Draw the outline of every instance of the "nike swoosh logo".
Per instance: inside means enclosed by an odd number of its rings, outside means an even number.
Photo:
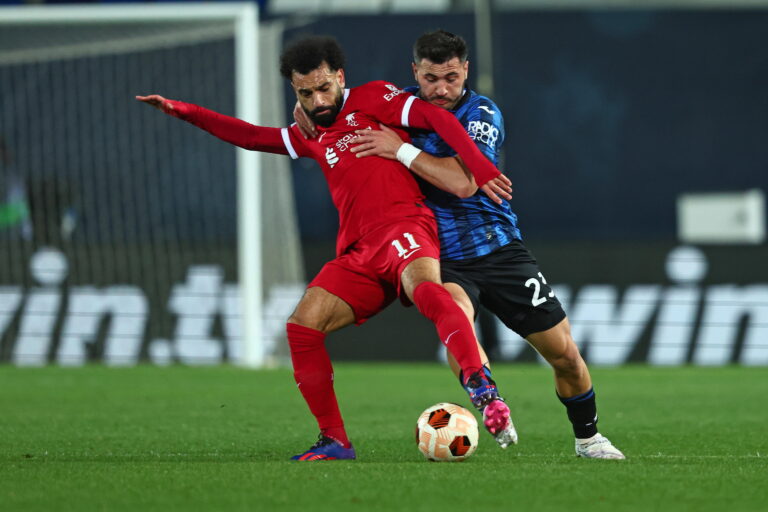
[[[420,250],[421,250],[421,248],[417,248],[408,253],[403,256],[404,259],[407,259],[416,252]]]
[[[477,108],[484,110],[490,114],[491,115],[493,115],[497,112],[492,110],[491,110],[486,106],[482,105],[484,106],[480,106]]]
[[[447,346],[449,342],[451,337],[458,332],[459,332],[459,330],[455,330],[455,331],[448,335],[448,337],[443,342],[443,344]]]

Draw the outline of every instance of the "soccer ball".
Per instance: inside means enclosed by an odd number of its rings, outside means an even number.
[[[416,429],[416,439],[418,448],[425,457],[432,461],[461,461],[471,456],[477,448],[479,434],[477,421],[472,413],[459,405],[450,403],[438,403],[426,409],[418,418]]]

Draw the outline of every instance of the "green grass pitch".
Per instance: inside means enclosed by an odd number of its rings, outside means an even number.
[[[496,365],[494,374],[510,404],[522,441],[504,452],[483,431],[477,453],[464,463],[429,463],[422,458],[414,443],[414,424],[421,410],[439,401],[468,402],[447,368],[434,364],[336,364],[336,386],[348,430],[357,450],[359,460],[305,464],[287,461],[288,456],[306,449],[316,438],[316,427],[294,384],[289,369],[254,371],[229,367],[35,368],[0,367],[0,510],[270,510],[375,510],[600,511],[768,511],[768,368],[669,368],[631,367],[593,369],[602,430],[629,458],[625,461],[577,460],[565,412],[555,396],[549,368],[534,366]]]

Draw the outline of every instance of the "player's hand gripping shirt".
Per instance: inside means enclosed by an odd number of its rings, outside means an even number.
[[[198,126],[226,141],[244,148],[289,155],[293,158],[310,157],[318,162],[327,180],[334,204],[338,210],[340,226],[337,238],[337,255],[341,254],[364,235],[408,216],[433,216],[423,204],[423,196],[412,174],[399,162],[378,157],[357,158],[350,150],[355,130],[379,129],[379,123],[395,127],[413,127],[438,131],[459,154],[473,173],[478,183],[485,183],[499,175],[499,171],[485,158],[453,116],[446,111],[428,104],[386,82],[376,81],[345,91],[344,103],[334,123],[329,128],[317,127],[319,135],[311,140],[303,139],[296,125],[283,129],[259,127],[188,103],[172,101],[173,114]],[[398,131],[407,139],[405,132]]]
[[[441,260],[460,260],[486,255],[516,239],[521,239],[521,234],[517,226],[517,217],[512,211],[508,202],[504,200],[501,205],[491,201],[481,190],[469,198],[463,199],[442,190],[419,178],[422,190],[426,196],[426,203],[433,211],[437,220],[441,249]],[[505,135],[502,116],[499,108],[488,98],[468,90],[452,112],[480,150],[494,165],[498,165],[500,151]],[[437,157],[455,157],[456,153],[437,133],[411,130],[412,143],[417,147]],[[418,94],[418,86],[404,89],[413,94]]]

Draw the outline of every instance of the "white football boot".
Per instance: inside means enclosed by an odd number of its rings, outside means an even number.
[[[509,425],[504,429],[497,434],[493,435],[496,441],[502,449],[506,449],[510,444],[518,444],[518,435],[514,426],[510,419]]]
[[[625,459],[624,454],[619,450],[605,437],[599,433],[587,439],[575,439],[575,450],[578,457],[601,459]]]

